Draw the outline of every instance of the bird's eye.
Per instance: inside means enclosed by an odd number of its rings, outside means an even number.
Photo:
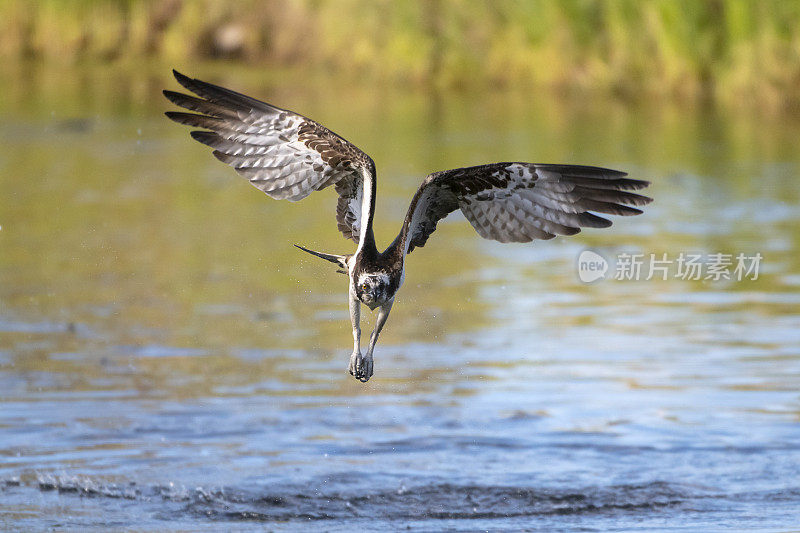
[[[361,288],[364,292],[365,291],[368,289],[368,285],[367,283],[363,283],[361,286]]]

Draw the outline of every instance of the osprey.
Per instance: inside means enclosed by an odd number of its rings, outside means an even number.
[[[650,182],[625,178],[624,172],[589,166],[505,162],[434,172],[425,178],[412,199],[398,236],[384,251],[378,251],[373,233],[376,192],[376,172],[373,160],[353,144],[309,118],[213,84],[172,72],[179,83],[198,97],[166,90],[162,93],[173,103],[194,113],[167,111],[170,120],[203,130],[190,132],[194,139],[214,149],[213,154],[272,198],[299,201],[313,192],[333,185],[339,197],[336,212],[337,225],[344,237],[358,243],[354,254],[336,255],[317,252],[295,245],[304,251],[331,262],[349,277],[349,308],[355,347],[349,361],[349,373],[364,383],[373,375],[373,350],[404,279],[404,258],[416,248],[424,246],[440,220],[459,208],[481,237],[502,242],[523,242],[579,233],[582,227],[605,228],[612,223],[594,212],[625,216],[642,214],[636,207],[649,203],[651,198],[627,191],[645,188]],[[360,352],[360,303],[379,311],[365,356]]]

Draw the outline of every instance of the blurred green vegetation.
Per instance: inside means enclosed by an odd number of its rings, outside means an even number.
[[[364,0],[200,0],[192,1],[170,0],[3,0],[0,4],[0,58],[64,63],[154,60],[166,64],[180,64],[201,59],[225,58],[268,67],[351,77],[361,81],[429,85],[452,88],[479,84],[548,87],[556,91],[605,92],[628,98],[709,99],[727,106],[746,104],[779,111],[800,103],[800,2],[743,0],[661,0],[639,1],[545,0],[484,2],[461,0],[432,0],[424,2],[400,2]]]

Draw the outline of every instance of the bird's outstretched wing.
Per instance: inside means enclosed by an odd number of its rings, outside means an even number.
[[[368,196],[375,190],[375,169],[372,159],[352,144],[313,120],[222,87],[188,77],[173,70],[176,79],[184,87],[199,97],[166,90],[162,93],[173,103],[195,113],[167,112],[167,116],[175,122],[204,129],[190,132],[194,139],[213,148],[217,158],[233,167],[256,187],[275,199],[301,200],[314,191],[333,185],[339,195],[337,210],[338,227],[345,237],[358,242],[362,227],[370,226],[366,220],[362,222],[362,201],[366,186]],[[363,218],[371,216],[368,212]]]
[[[424,245],[440,220],[460,207],[469,222],[482,237],[503,242],[527,242],[537,239],[550,239],[558,235],[572,235],[578,233],[581,227],[608,227],[612,222],[591,212],[619,215],[636,215],[642,212],[632,206],[641,206],[650,202],[651,198],[626,191],[641,189],[648,186],[650,182],[625,178],[626,173],[591,166],[537,164],[510,162],[455,169],[433,173],[425,179],[413,198],[406,217],[401,235],[407,253]]]

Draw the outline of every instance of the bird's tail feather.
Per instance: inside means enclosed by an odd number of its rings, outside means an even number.
[[[299,245],[295,244],[294,246],[312,255],[319,257],[335,264],[342,268],[336,271],[347,275],[348,271],[347,261],[350,256],[346,255],[339,255],[327,254],[311,250]]]

